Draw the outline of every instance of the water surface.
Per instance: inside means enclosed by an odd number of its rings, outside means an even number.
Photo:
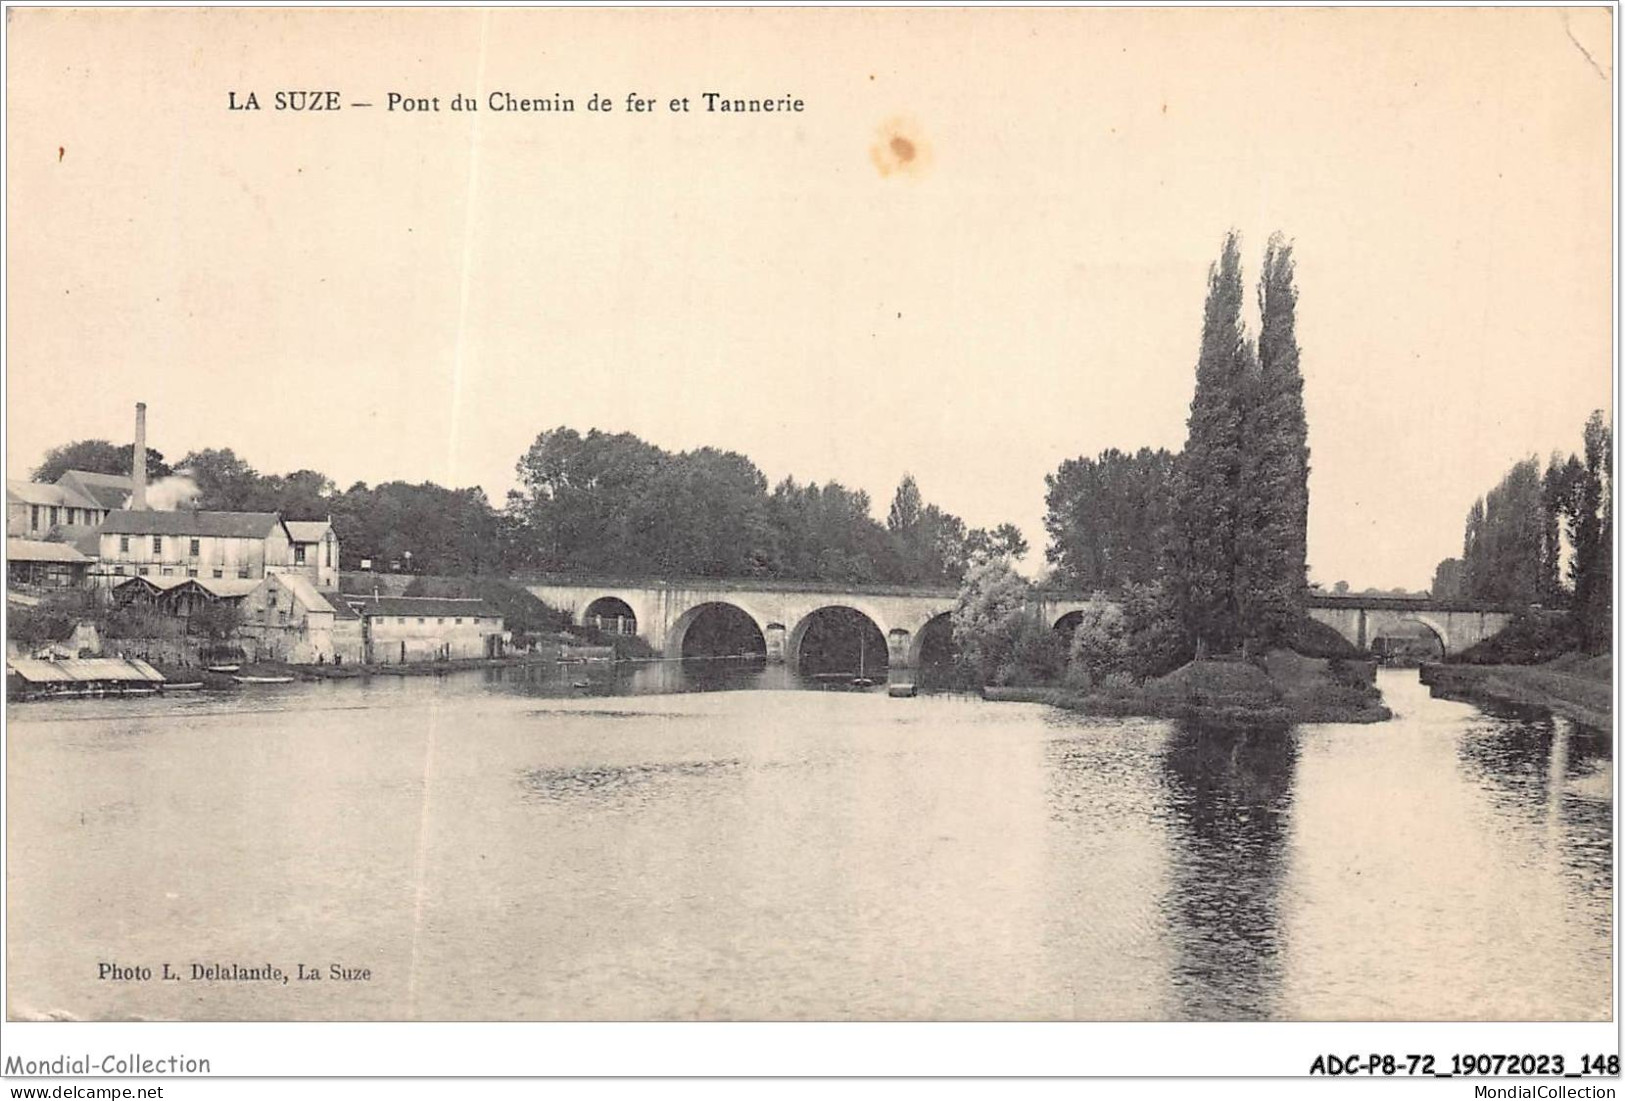
[[[1611,750],[1607,737],[1550,716],[1500,714],[1428,697],[1411,672],[1383,672],[1380,683],[1396,721],[1374,726],[1308,725],[1283,736],[1217,736],[1159,721],[1087,719],[1036,705],[809,689],[781,671],[711,665],[626,671],[526,671],[267,687],[235,695],[9,706],[9,1012],[12,1017],[243,1019],[1607,1019],[1611,1005]],[[97,979],[101,962],[188,973],[193,963],[319,970],[322,982],[119,982]],[[332,981],[331,965],[369,972],[363,981]]]

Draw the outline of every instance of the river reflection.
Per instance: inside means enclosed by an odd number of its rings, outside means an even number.
[[[1166,812],[1173,858],[1166,904],[1178,951],[1171,980],[1177,992],[1181,1017],[1222,1020],[1264,1019],[1271,1015],[1282,966],[1282,922],[1280,894],[1287,863],[1296,745],[1291,735],[1210,730],[1182,724],[1170,733],[1160,758],[1168,796]]]
[[[1380,674],[1395,721],[1373,726],[1305,726],[1280,735],[1222,733],[1148,720],[1092,720],[1043,707],[945,695],[898,700],[744,661],[515,668],[432,677],[289,685],[227,696],[28,704],[8,707],[9,1013],[14,1017],[241,1019],[1605,1019],[1610,1009],[1612,758],[1608,737],[1547,716],[1494,713],[1429,697],[1410,672]],[[371,971],[362,983],[108,983],[95,976],[104,962],[348,965]]]

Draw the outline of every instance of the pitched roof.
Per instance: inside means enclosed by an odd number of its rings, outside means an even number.
[[[7,499],[33,505],[98,509],[105,507],[72,487],[16,480],[7,480]]]
[[[111,586],[115,590],[133,586],[140,588],[148,588],[161,592],[167,591],[196,581],[198,579],[182,576],[136,575],[119,580]]]
[[[361,618],[359,612],[348,603],[343,595],[334,591],[324,590],[319,593],[332,608],[336,619],[355,620]],[[357,602],[363,598],[356,597]]]
[[[43,660],[19,657],[8,660],[8,670],[17,674],[23,679],[34,683],[110,681],[162,684],[165,680],[164,676],[146,662],[136,659],[104,658],[57,660]]]
[[[500,610],[481,599],[440,598],[436,597],[400,597],[345,594],[340,598],[364,616],[380,616],[417,617],[474,616],[496,618],[500,616]]]
[[[65,543],[71,545],[88,557],[93,559],[99,557],[99,539],[100,525],[78,524],[72,525],[60,524],[51,528],[48,534],[50,541]]]
[[[268,578],[274,577],[277,583],[289,590],[306,609],[319,612],[328,612],[331,606],[305,574],[296,572],[278,573],[268,574]]]
[[[263,538],[283,523],[278,514],[258,512],[219,512],[188,510],[169,511],[147,510],[117,510],[109,514],[100,530],[105,534],[201,536]]]
[[[86,563],[88,559],[71,545],[64,543],[8,538],[6,542],[6,556],[8,560],[17,561]]]
[[[133,478],[127,475],[118,475],[76,470],[68,470],[58,480],[58,486],[71,486],[93,500],[96,507],[110,510],[123,508],[127,504],[134,487]]]
[[[262,579],[219,578],[149,575],[137,575],[120,580],[111,586],[115,591],[130,586],[144,587],[163,593],[191,585],[218,599],[235,599],[245,596],[264,583]]]
[[[315,543],[321,541],[325,533],[331,530],[331,523],[327,521],[290,521],[285,522],[288,530],[293,541],[303,543]]]

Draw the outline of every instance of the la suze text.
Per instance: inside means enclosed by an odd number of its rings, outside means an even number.
[[[620,111],[631,114],[668,113],[710,113],[733,114],[770,113],[802,113],[806,109],[804,99],[788,94],[769,97],[738,97],[708,90],[696,96],[659,97],[632,92],[621,98],[594,92],[582,105],[585,111],[600,113]],[[499,113],[571,113],[577,110],[576,98],[557,93],[540,96],[522,96],[500,89],[482,97],[486,110]],[[482,99],[474,95],[457,94],[450,97],[411,95],[391,91],[385,95],[384,109],[391,113],[436,113],[446,110],[463,112],[480,110]],[[338,112],[347,106],[338,90],[282,90],[274,92],[267,102],[278,112]],[[233,111],[259,111],[264,109],[257,92],[232,90],[227,92],[227,109]],[[350,108],[369,108],[375,105],[369,102],[349,102]]]

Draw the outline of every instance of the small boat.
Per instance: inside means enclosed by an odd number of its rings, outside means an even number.
[[[236,673],[240,670],[241,666],[237,664],[222,664],[220,665],[211,665],[206,667],[208,671],[218,673]]]
[[[232,677],[234,681],[244,684],[280,684],[293,683],[295,678],[291,676],[271,676],[243,675],[239,674]]]
[[[175,683],[166,683],[163,688],[163,692],[201,690],[204,686],[202,681],[195,682]]]
[[[573,681],[571,685],[572,688],[583,689],[591,687],[591,681],[580,680],[578,681]]]
[[[860,658],[858,675],[852,678],[851,685],[858,688],[866,688],[873,687],[877,682],[866,674],[866,638],[860,629]]]

